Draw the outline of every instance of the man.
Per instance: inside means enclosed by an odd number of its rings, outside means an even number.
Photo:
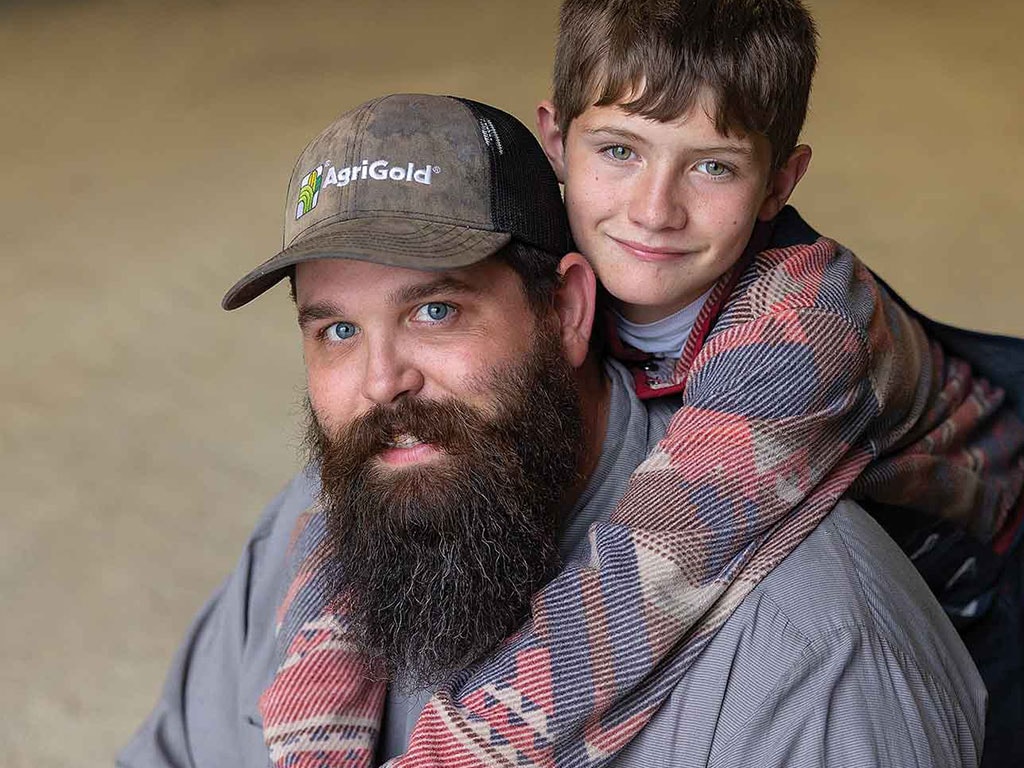
[[[589,345],[595,300],[595,277],[571,244],[556,182],[536,142],[514,118],[482,104],[443,97],[400,95],[371,101],[333,122],[300,156],[290,183],[283,251],[242,279],[224,298],[225,308],[239,307],[287,276],[292,277],[307,370],[310,466],[268,509],[234,574],[199,616],[175,662],[159,705],[120,758],[121,765],[369,765],[405,755],[403,765],[976,765],[983,732],[985,691],[957,635],[905,556],[857,506],[845,501],[747,596],[697,655],[671,654],[655,675],[634,679],[630,671],[660,640],[644,635],[645,616],[670,604],[670,594],[646,591],[652,572],[676,578],[669,564],[610,516],[633,470],[658,442],[676,405],[670,397],[647,406],[635,398],[626,369],[597,355]]]

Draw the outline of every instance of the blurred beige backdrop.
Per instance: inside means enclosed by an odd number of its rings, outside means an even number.
[[[285,184],[295,155],[335,114],[367,98],[391,91],[450,92],[499,104],[532,124],[532,107],[546,92],[558,2],[535,0],[415,0],[268,2],[123,0],[0,2],[0,286],[2,502],[0,524],[0,764],[11,767],[105,766],[154,702],[164,670],[192,614],[233,563],[262,506],[297,468],[297,419],[303,381],[297,334],[285,289],[231,315],[219,311],[219,298],[238,276],[278,249]],[[822,32],[822,59],[806,137],[815,147],[814,162],[794,201],[817,228],[844,241],[926,313],[971,327],[1024,335],[1020,222],[1024,202],[1023,5],[1011,0],[970,5],[960,0],[819,0],[811,2]]]

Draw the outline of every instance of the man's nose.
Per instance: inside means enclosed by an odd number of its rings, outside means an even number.
[[[362,394],[366,399],[376,404],[389,405],[404,396],[417,394],[422,388],[424,381],[421,369],[403,347],[396,344],[394,340],[380,339],[366,345],[365,369],[363,373]]]
[[[629,217],[632,222],[647,230],[681,229],[686,225],[688,218],[684,185],[677,175],[657,169],[650,169],[641,174],[633,185],[629,206]]]

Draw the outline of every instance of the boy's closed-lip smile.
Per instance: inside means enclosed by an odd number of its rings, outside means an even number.
[[[671,261],[692,255],[696,251],[686,250],[671,246],[669,247],[648,245],[640,242],[617,238],[609,235],[609,239],[616,243],[628,254],[641,261],[654,263]]]

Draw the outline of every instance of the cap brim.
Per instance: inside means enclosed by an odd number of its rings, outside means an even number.
[[[400,218],[376,217],[354,219],[326,224],[319,233],[315,230],[244,276],[224,296],[221,303],[224,309],[233,310],[251,301],[283,279],[293,265],[316,259],[337,258],[369,261],[385,265],[424,270],[454,269],[471,265],[492,255],[510,242],[511,236],[506,233],[475,229],[464,226]]]

